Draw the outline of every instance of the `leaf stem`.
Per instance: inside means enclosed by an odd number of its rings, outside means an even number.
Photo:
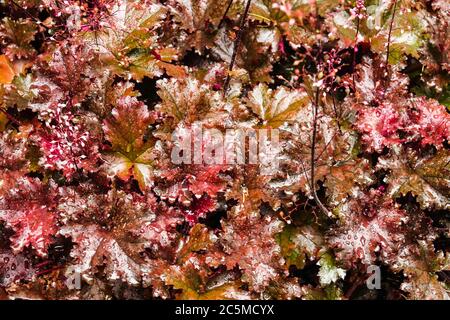
[[[242,37],[245,26],[249,12],[251,3],[251,0],[247,0],[247,4],[246,5],[245,10],[241,18],[240,25],[235,44],[233,51],[232,57],[230,62],[229,71],[226,79],[224,85],[224,94],[226,94],[228,90],[229,85],[231,78],[231,71],[233,70],[237,55],[242,39]]]
[[[340,119],[340,114],[339,112],[339,116],[337,111],[336,104],[334,94],[334,93],[330,96],[332,96],[333,108],[335,115],[339,131],[340,134],[342,134],[342,132],[339,117]]]
[[[13,122],[14,123],[19,126],[21,125],[20,121],[15,118],[11,115],[5,110],[1,108],[0,109],[0,110],[8,119],[9,120]]]
[[[314,180],[315,172],[315,152],[317,136],[317,119],[319,100],[319,88],[316,89],[315,99],[313,107],[313,129],[311,149],[311,160],[310,177],[311,175],[310,184],[311,190],[315,201],[321,210],[325,215],[329,216],[331,215],[327,208],[323,204],[320,200],[317,194],[315,186],[315,178]]]
[[[39,25],[44,27],[45,29],[49,30],[49,27],[48,27],[42,23],[39,19],[34,16],[26,9],[25,9],[14,1],[15,0],[10,0],[11,3],[17,8],[21,10],[28,16],[33,20]]]
[[[235,0],[229,0],[229,2],[226,9],[220,22],[218,26],[218,30],[220,30],[223,25],[223,23],[224,23],[230,9],[234,1]]]
[[[386,88],[388,86],[390,81],[390,77],[388,71],[389,60],[390,50],[391,36],[392,34],[393,24],[395,17],[396,12],[397,0],[394,0],[394,4],[391,22],[390,23],[388,35],[387,49],[386,56],[386,63],[385,68],[387,76]]]
[[[356,55],[358,48],[357,50],[358,37],[360,26],[360,19],[358,15],[357,20],[357,26],[356,30],[355,41],[353,51],[352,73],[353,72],[352,76],[353,84],[353,89],[355,93],[356,91],[355,70],[356,66]]]

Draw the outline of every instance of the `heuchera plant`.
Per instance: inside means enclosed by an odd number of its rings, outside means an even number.
[[[446,0],[90,0],[1,0],[0,5],[0,298],[5,299],[392,299],[450,299],[450,167],[449,36],[450,8]],[[261,173],[259,163],[218,164],[192,163],[175,164],[170,156],[177,143],[171,133],[190,134],[195,125],[218,130],[279,130],[279,170],[270,175]],[[379,269],[380,286],[373,291],[365,284],[375,266]],[[206,142],[194,151],[201,157],[209,149]]]

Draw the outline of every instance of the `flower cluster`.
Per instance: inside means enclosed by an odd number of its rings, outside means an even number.
[[[99,155],[97,146],[92,143],[90,133],[83,128],[65,104],[56,104],[58,106],[42,113],[47,119],[40,135],[39,142],[43,153],[42,162],[43,169],[61,170],[66,178],[71,178],[75,172],[84,169],[88,171],[92,170]]]

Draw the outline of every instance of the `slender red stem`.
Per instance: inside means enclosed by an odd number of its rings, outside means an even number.
[[[4,109],[0,109],[1,112],[4,113],[7,118],[14,123],[19,126],[21,125],[20,121],[16,119],[12,116],[5,110]]]
[[[388,70],[389,61],[390,49],[391,38],[393,26],[394,21],[396,12],[397,0],[394,0],[394,4],[391,22],[390,23],[388,37],[387,47],[386,58],[386,63],[385,68],[387,75],[386,87],[387,87],[390,81],[390,76]]]
[[[235,0],[229,0],[229,1],[228,5],[220,22],[218,26],[219,31],[223,25],[223,23],[224,23],[230,9],[234,1]]]
[[[226,94],[228,90],[229,85],[231,78],[231,71],[233,70],[237,55],[240,45],[242,41],[242,37],[243,33],[247,20],[251,3],[251,0],[247,0],[247,4],[246,5],[245,10],[241,18],[239,30],[237,35],[237,39],[236,39],[231,60],[227,77],[224,84],[224,94]]]
[[[317,134],[317,119],[319,100],[319,95],[320,91],[317,87],[315,97],[315,101],[313,107],[313,130],[311,148],[311,166],[310,171],[311,181],[311,191],[315,201],[321,210],[325,215],[329,216],[330,214],[327,208],[323,204],[320,200],[317,194],[315,186],[315,161],[316,161],[315,157],[315,153]]]

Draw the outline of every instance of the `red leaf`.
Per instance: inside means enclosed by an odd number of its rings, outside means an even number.
[[[195,224],[198,220],[198,218],[204,217],[207,212],[209,212],[213,211],[216,207],[217,203],[212,199],[209,196],[205,195],[206,196],[203,196],[199,199],[194,199],[193,202],[189,208],[183,209],[183,211],[187,220],[191,225]]]
[[[396,254],[405,241],[404,225],[408,220],[408,216],[405,210],[400,209],[388,198],[383,198],[383,193],[377,190],[372,190],[369,194],[360,194],[361,198],[352,200],[348,203],[343,205],[340,210],[342,225],[332,231],[328,241],[331,247],[336,248],[336,257],[346,265],[350,265],[360,260],[364,264],[369,265],[375,262],[377,256],[377,252],[381,252],[381,259],[387,260]]]
[[[20,177],[16,177],[16,180],[2,180],[9,182],[5,187],[9,188],[0,198],[0,220],[5,221],[6,225],[12,228],[16,232],[11,238],[13,248],[15,252],[19,252],[26,247],[30,246],[36,250],[38,255],[45,256],[48,247],[53,241],[52,237],[57,233],[57,217],[54,211],[54,187],[52,184],[46,185],[36,179]]]
[[[11,227],[15,231],[15,235],[11,237],[12,247],[15,252],[20,252],[24,248],[29,245],[35,249],[40,256],[45,256],[48,246],[53,242],[52,237],[57,233],[56,218],[53,213],[48,211],[46,207],[35,204],[29,208],[22,211],[8,210],[0,210],[0,218],[6,221],[7,225]]]
[[[411,113],[412,125],[408,128],[410,132],[421,137],[420,143],[423,146],[431,144],[439,148],[442,147],[443,140],[450,140],[450,114],[447,112],[445,107],[440,105],[436,100],[428,99],[422,97],[414,100],[412,105],[414,109]]]
[[[15,255],[8,250],[0,250],[0,286],[8,286],[16,281],[23,280],[31,280],[35,274],[37,270],[33,267],[30,260],[23,255],[19,254]]]
[[[356,128],[362,133],[362,140],[366,146],[367,150],[371,152],[375,151],[380,153],[385,146],[389,147],[402,141],[399,137],[398,130],[403,129],[405,126],[406,121],[403,115],[400,114],[392,103],[384,103],[375,108],[366,107],[359,112],[356,124]]]

